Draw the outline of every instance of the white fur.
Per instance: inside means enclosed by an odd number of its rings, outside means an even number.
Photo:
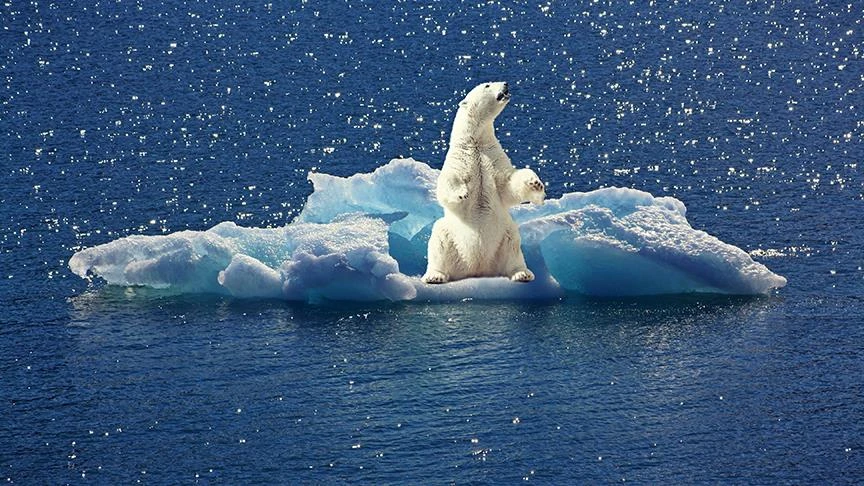
[[[515,281],[527,282],[533,280],[534,275],[526,266],[522,252],[519,231],[509,212],[510,207],[526,202],[542,203],[545,196],[544,186],[535,173],[529,169],[516,170],[495,136],[493,122],[506,105],[510,98],[507,82],[484,83],[474,88],[460,103],[452,129],[449,148],[437,185],[437,199],[444,209],[444,216],[434,224],[428,247],[428,268],[422,280],[427,283],[441,283],[472,277],[507,277]]]

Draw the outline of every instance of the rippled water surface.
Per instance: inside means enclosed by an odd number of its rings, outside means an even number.
[[[864,249],[862,160],[863,6],[854,2],[427,2],[32,2],[0,4],[0,289],[0,437],[0,479],[18,484],[106,483],[511,483],[526,480],[552,484],[613,482],[856,483],[864,476],[864,304]],[[542,303],[466,301],[455,304],[305,305],[199,296],[170,297],[149,289],[108,287],[73,276],[66,265],[73,252],[127,235],[206,229],[223,220],[256,227],[282,226],[298,213],[310,191],[309,170],[344,175],[371,170],[397,156],[411,156],[440,168],[455,107],[469,87],[486,80],[509,80],[514,98],[498,121],[498,136],[516,165],[534,167],[548,184],[550,196],[608,186],[631,187],[683,200],[691,224],[745,250],[790,282],[776,294],[758,298],[683,296],[620,300],[569,299]]]

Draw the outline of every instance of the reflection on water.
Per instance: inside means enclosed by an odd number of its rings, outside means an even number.
[[[736,298],[702,295],[620,300],[569,299],[563,302],[465,302],[456,304],[310,305],[211,297],[166,296],[152,290],[105,287],[70,298],[68,325],[57,326],[58,351],[32,362],[56,394],[52,398],[16,396],[16,408],[52,418],[41,431],[49,455],[67,457],[68,469],[59,476],[97,475],[107,481],[128,479],[131,471],[147,470],[149,480],[171,481],[183,475],[214,479],[241,476],[256,481],[275,480],[268,463],[307,481],[353,480],[384,481],[396,471],[423,470],[436,477],[466,480],[496,471],[495,477],[553,479],[563,475],[592,479],[619,477],[652,481],[674,474],[694,478],[695,470],[719,475],[756,450],[772,450],[755,455],[755,466],[771,471],[796,453],[776,443],[802,426],[790,414],[790,399],[778,391],[818,389],[810,368],[790,369],[789,357],[801,336],[777,324],[786,303],[777,298]],[[12,389],[23,390],[30,375],[11,374]],[[737,439],[755,427],[761,434],[750,442]],[[21,434],[12,433],[14,443],[28,443]]]
[[[470,476],[491,467],[529,471],[585,469],[586,477],[605,477],[607,464],[628,474],[658,474],[662,462],[651,454],[681,455],[699,435],[705,448],[725,439],[709,435],[718,429],[734,429],[733,411],[741,409],[740,380],[753,378],[727,373],[725,354],[746,352],[729,348],[742,333],[769,327],[774,300],[682,296],[662,299],[536,303],[403,304],[330,308],[273,301],[239,301],[223,298],[166,297],[127,289],[105,289],[72,298],[70,334],[75,343],[81,386],[106,390],[111,402],[91,401],[79,414],[83,426],[100,430],[121,428],[130,432],[101,443],[79,438],[91,448],[129,447],[154,461],[161,456],[140,449],[155,438],[177,445],[195,439],[182,463],[191,469],[208,470],[215,465],[201,463],[194,457],[236,457],[247,443],[273,444],[263,455],[317,479],[322,468],[344,478],[362,469],[361,477],[376,480],[376,470],[423,467]],[[556,443],[568,443],[568,452],[556,453]],[[721,394],[733,409],[722,409]]]

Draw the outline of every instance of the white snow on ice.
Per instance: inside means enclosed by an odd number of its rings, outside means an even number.
[[[752,259],[747,253],[689,225],[684,204],[673,197],[658,197],[634,189],[608,188],[585,193],[569,193],[542,206],[524,205],[511,211],[520,226],[527,263],[537,277],[532,283],[514,283],[504,278],[471,279],[435,286],[423,284],[418,277],[425,269],[426,246],[432,223],[443,214],[433,195],[438,171],[414,159],[395,159],[371,173],[342,178],[318,173],[308,175],[315,188],[299,217],[284,227],[271,229],[244,228],[225,221],[206,231],[185,231],[155,236],[130,236],[77,252],[69,261],[71,270],[83,278],[93,273],[113,285],[154,287],[177,293],[219,293],[244,298],[276,298],[314,302],[324,300],[381,300],[538,299],[560,297],[570,293],[595,296],[631,296],[699,292],[730,294],[763,294],[786,285],[786,280]]]

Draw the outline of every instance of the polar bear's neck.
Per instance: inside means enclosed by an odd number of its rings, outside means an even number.
[[[484,147],[494,145],[497,143],[492,119],[487,121],[477,119],[473,117],[465,110],[457,110],[457,112],[451,133],[450,144],[453,147],[464,146],[462,147],[475,146]]]

